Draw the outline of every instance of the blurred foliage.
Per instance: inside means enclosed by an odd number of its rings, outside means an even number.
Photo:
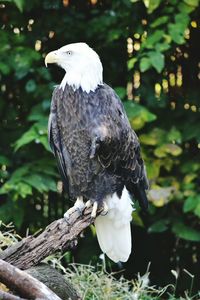
[[[139,136],[151,186],[149,193],[150,206],[149,216],[143,219],[138,211],[132,214],[137,226],[148,226],[148,233],[172,232],[176,241],[185,240],[186,247],[191,247],[191,255],[193,263],[197,261],[198,243],[194,246],[189,242],[200,242],[200,162],[199,158],[200,146],[200,107],[199,103],[200,91],[198,87],[200,78],[200,44],[196,42],[200,39],[199,20],[200,15],[199,0],[166,0],[81,1],[69,0],[41,1],[8,0],[0,2],[0,18],[1,22],[0,43],[0,111],[1,121],[0,134],[1,138],[0,151],[0,200],[1,204],[0,217],[4,222],[14,221],[19,228],[29,227],[34,230],[48,222],[49,201],[53,194],[53,202],[61,198],[56,191],[59,190],[59,177],[55,160],[49,150],[47,139],[47,124],[52,90],[61,80],[64,72],[56,68],[46,69],[44,65],[45,53],[72,42],[85,41],[99,53],[104,66],[104,80],[113,86],[123,101],[131,124]],[[57,208],[59,213],[63,209],[62,205]]]

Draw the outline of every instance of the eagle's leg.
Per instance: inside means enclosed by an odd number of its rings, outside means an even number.
[[[85,206],[83,199],[83,197],[81,196],[79,197],[78,197],[74,205],[74,206],[67,210],[68,211],[64,214],[64,218],[67,220],[69,219],[70,215],[76,211],[77,211],[81,212],[79,213],[82,214],[82,212]]]
[[[99,203],[98,201],[94,201],[94,202],[90,200],[88,200],[85,205],[85,208],[90,208],[88,207],[92,206],[91,218],[96,218],[97,211],[99,207],[99,206],[103,206],[103,212],[102,210],[101,215],[106,215],[108,212],[108,206],[106,202],[104,201]]]

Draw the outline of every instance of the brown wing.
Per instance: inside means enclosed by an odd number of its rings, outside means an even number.
[[[67,167],[70,163],[66,151],[63,151],[63,145],[59,125],[58,127],[57,108],[57,102],[62,95],[59,89],[55,89],[53,94],[51,106],[51,110],[49,118],[48,127],[48,134],[49,142],[51,149],[57,160],[58,168],[63,182],[65,187],[65,191],[69,194],[69,185],[67,173]]]
[[[91,149],[91,157],[97,156],[102,166],[109,171],[122,178],[127,188],[138,200],[142,208],[147,209],[148,205],[145,190],[148,189],[148,181],[145,169],[144,163],[141,157],[139,141],[136,134],[132,129],[129,122],[122,104],[120,100],[113,90],[109,86],[105,85],[104,96],[101,113],[97,116],[97,120],[95,120],[96,127],[93,128],[94,136]]]

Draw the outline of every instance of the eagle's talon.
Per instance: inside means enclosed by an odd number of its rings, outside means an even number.
[[[103,216],[107,215],[109,208],[106,202],[104,201],[103,202],[103,203],[102,207],[103,205],[103,210],[100,215]]]
[[[83,197],[78,197],[73,207],[69,208],[64,215],[65,220],[68,221],[70,217],[70,215],[74,213],[76,211],[78,211],[80,214],[81,215],[84,209],[85,205],[83,201]]]
[[[92,204],[92,202],[93,201],[89,200],[85,203],[85,209],[89,208]]]
[[[93,205],[91,216],[91,218],[96,218],[97,211],[98,207],[98,203],[96,200]]]

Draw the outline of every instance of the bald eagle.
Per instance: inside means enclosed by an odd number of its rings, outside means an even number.
[[[69,209],[65,215],[66,219],[75,210],[83,211],[85,207],[93,206],[91,216],[94,220],[97,236],[101,249],[114,262],[127,261],[131,252],[131,236],[130,225],[133,210],[131,196],[138,200],[141,207],[147,210],[148,204],[145,191],[148,187],[148,182],[144,164],[140,152],[140,146],[137,136],[131,127],[120,99],[112,88],[103,82],[102,73],[103,69],[98,54],[85,43],[75,43],[64,46],[55,51],[48,53],[45,59],[45,64],[55,63],[64,69],[66,73],[60,85],[56,87],[53,93],[49,120],[48,131],[50,146],[57,160],[60,173],[67,192],[72,199],[76,201],[73,207]],[[96,217],[97,208],[103,206],[103,214]]]

